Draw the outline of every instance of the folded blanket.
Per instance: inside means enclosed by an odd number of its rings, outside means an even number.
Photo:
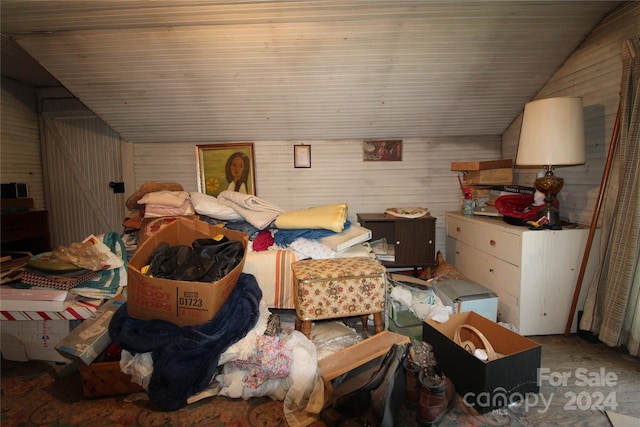
[[[181,207],[185,201],[189,200],[190,196],[188,192],[182,191],[158,191],[145,194],[137,203],[140,204],[149,204],[170,206],[177,207]]]
[[[242,220],[242,217],[231,207],[221,204],[216,197],[197,192],[191,192],[190,195],[192,204],[195,210],[198,214],[221,220],[232,221]]]
[[[287,248],[291,243],[300,238],[314,239],[318,239],[336,234],[335,232],[325,229],[294,229],[290,230],[284,229],[278,229],[274,234],[274,243],[283,248]]]
[[[278,216],[275,223],[276,227],[280,229],[325,229],[337,232],[342,232],[347,218],[348,209],[346,203],[341,204],[333,204],[299,210],[285,212]]]
[[[177,207],[169,205],[159,204],[146,203],[144,211],[144,218],[154,218],[174,216],[190,216],[195,213],[192,205],[190,200],[186,199],[181,206]]]
[[[123,349],[133,353],[152,353],[154,367],[148,390],[149,398],[168,410],[176,410],[185,406],[189,397],[205,389],[213,378],[220,356],[228,347],[242,338],[254,327],[260,315],[260,302],[262,294],[254,275],[241,274],[239,280],[225,303],[213,319],[202,325],[180,327],[164,320],[139,320],[128,316],[126,302],[114,315],[109,326],[110,339]]]
[[[258,197],[237,192],[224,190],[218,196],[218,200],[223,204],[232,208],[248,222],[260,230],[267,228],[284,210],[277,206]]]

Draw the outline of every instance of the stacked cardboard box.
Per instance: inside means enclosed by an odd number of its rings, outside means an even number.
[[[98,310],[101,300],[90,300],[86,301],[78,301],[60,311],[56,311],[33,307],[23,310],[0,310],[1,343],[0,347],[3,357],[8,360],[18,361],[39,360],[60,363],[69,363],[69,360],[57,353],[55,349],[56,345],[86,319],[90,317]],[[39,301],[27,301],[34,304]]]
[[[474,200],[482,199],[490,204],[498,197],[494,194],[492,194],[489,187],[496,185],[508,185],[513,184],[513,163],[511,159],[505,159],[503,160],[456,162],[451,162],[451,171],[462,172],[462,185],[471,189]]]

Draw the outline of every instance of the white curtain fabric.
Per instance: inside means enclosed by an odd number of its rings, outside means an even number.
[[[631,355],[638,356],[640,349],[640,276],[639,272],[640,250],[640,185],[638,175],[640,168],[640,35],[625,42],[622,49],[623,73],[621,88],[620,115],[620,128],[611,171],[611,181],[606,190],[602,219],[603,243],[604,256],[597,276],[590,287],[580,328],[597,334],[601,341],[612,347],[625,346]]]

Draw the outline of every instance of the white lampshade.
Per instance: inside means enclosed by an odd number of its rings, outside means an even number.
[[[527,103],[525,107],[516,161],[516,165],[529,166],[544,166],[575,165],[585,163],[584,121],[582,99],[571,97],[560,97],[537,100]]]

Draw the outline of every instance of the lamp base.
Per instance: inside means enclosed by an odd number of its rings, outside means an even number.
[[[555,230],[561,230],[562,228],[559,209],[557,209],[549,203],[547,203],[546,206],[541,209],[538,213],[541,219],[543,217],[547,219],[548,222],[545,226]]]
[[[564,180],[560,177],[555,176],[552,171],[552,167],[548,165],[546,174],[536,179],[533,186],[539,191],[545,194],[545,206],[539,212],[540,218],[545,217],[548,222],[544,225],[553,229],[562,229],[559,210],[552,204],[557,193],[563,188]]]

